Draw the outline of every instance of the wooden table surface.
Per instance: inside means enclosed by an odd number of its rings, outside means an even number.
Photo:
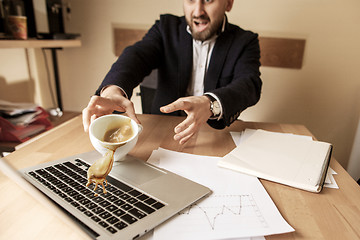
[[[293,233],[269,236],[265,239],[360,239],[360,187],[340,165],[333,157],[330,165],[338,173],[335,178],[340,189],[324,188],[322,192],[318,194],[300,190],[264,180],[261,181],[282,215],[289,224],[295,229]],[[76,227],[74,223],[60,211],[47,202],[43,197],[20,183],[16,184],[13,179],[0,172],[0,191],[1,195],[0,208],[0,239],[90,239],[87,235]],[[138,115],[144,128],[135,147],[129,154],[146,161],[153,150],[160,147],[175,151],[212,156],[223,156],[232,150],[235,146],[229,133],[231,131],[241,131],[247,128],[262,129],[271,131],[292,133],[313,136],[303,125],[245,122],[237,121],[228,128],[221,130],[216,130],[204,125],[198,134],[184,145],[180,145],[172,139],[172,130],[183,118],[154,115]],[[28,167],[41,163],[94,150],[87,135],[82,128],[81,115],[41,135],[35,141],[19,146],[17,150],[4,158],[9,163],[17,169]]]

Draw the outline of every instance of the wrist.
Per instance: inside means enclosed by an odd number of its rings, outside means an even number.
[[[120,95],[127,98],[127,95],[123,89],[118,86],[114,85],[109,85],[104,87],[103,87],[100,93],[100,96],[103,97],[109,97],[113,96]]]
[[[211,102],[209,98],[205,95],[200,96],[204,99],[204,103],[205,103],[204,109],[207,109],[208,113],[208,117],[209,119],[211,118],[213,114],[211,110]]]

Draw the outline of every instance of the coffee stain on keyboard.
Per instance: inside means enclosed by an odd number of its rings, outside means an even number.
[[[117,148],[123,145],[122,143],[113,149],[108,149],[108,151],[89,168],[87,174],[88,181],[86,185],[87,187],[93,183],[95,184],[94,191],[98,190],[97,189],[99,184],[103,187],[103,193],[105,194],[107,193],[104,184],[107,186],[107,182],[106,178],[112,169],[113,164],[114,160],[114,154]],[[119,126],[115,128],[108,130],[104,135],[103,141],[114,143],[120,143],[125,141],[129,139],[134,135],[133,130],[131,126],[131,120],[129,119],[128,121],[124,122]],[[95,197],[99,194],[95,193]]]
[[[88,181],[86,185],[87,187],[92,183],[96,184],[93,190],[96,191],[99,184],[101,185],[103,189],[103,193],[105,194],[107,193],[104,184],[107,185],[107,181],[106,178],[112,169],[113,164],[114,160],[114,151],[112,150],[108,150],[105,154],[104,156],[99,159],[93,164],[92,164],[88,170],[87,175]],[[97,196],[97,193],[95,193],[95,196]]]

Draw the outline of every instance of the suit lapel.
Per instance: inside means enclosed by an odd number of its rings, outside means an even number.
[[[204,92],[210,91],[216,88],[225,60],[230,47],[233,40],[233,36],[230,31],[226,31],[219,35],[219,36],[216,41],[211,57],[207,73],[204,82]]]
[[[233,40],[233,35],[228,22],[226,22],[225,31],[219,35],[214,47],[210,61],[209,66],[204,82],[204,92],[209,91],[215,89],[222,70],[228,52]],[[186,31],[186,22],[184,21],[180,26],[180,31],[179,56],[178,88],[178,97],[185,96],[188,85],[191,78],[193,58],[193,53],[192,38],[190,34]]]
[[[178,49],[179,53],[178,55],[179,57],[178,85],[179,87],[178,90],[178,96],[180,97],[185,96],[188,85],[191,78],[193,58],[192,39],[191,35],[186,31],[186,24],[183,24],[179,27],[183,27],[180,30],[180,48]]]

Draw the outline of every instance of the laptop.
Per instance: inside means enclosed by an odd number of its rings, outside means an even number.
[[[182,210],[212,192],[206,187],[168,171],[149,164],[128,155],[124,161],[114,163],[113,169],[107,177],[106,194],[104,194],[101,186],[93,192],[94,184],[86,188],[87,178],[87,170],[100,156],[99,152],[93,151],[46,163],[20,170],[21,176],[38,189],[62,209],[87,233],[94,239],[135,239],[143,235]]]

